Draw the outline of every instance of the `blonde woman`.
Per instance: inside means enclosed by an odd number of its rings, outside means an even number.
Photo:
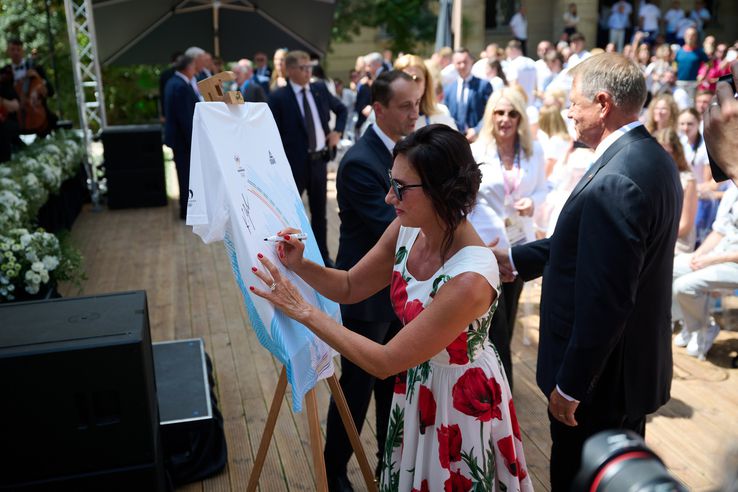
[[[694,249],[696,237],[695,223],[698,201],[698,197],[695,176],[685,157],[683,146],[677,132],[671,128],[665,128],[655,132],[654,137],[673,159],[676,164],[683,190],[683,202],[679,225],[677,241],[675,248],[675,254],[691,253]]]
[[[550,177],[557,163],[561,162],[567,151],[571,147],[572,139],[570,135],[565,121],[562,117],[561,112],[556,105],[551,105],[542,107],[539,113],[539,130],[538,134],[543,148],[545,161],[545,174],[548,179]]]
[[[285,58],[287,54],[287,50],[283,48],[280,48],[275,51],[273,58],[273,69],[269,87],[270,91],[286,86],[287,82],[285,66]]]
[[[679,111],[677,104],[671,94],[661,94],[653,99],[649,105],[647,110],[645,126],[648,131],[653,135],[659,130],[669,128],[675,131],[677,130],[677,122]]]
[[[481,163],[482,179],[476,202],[469,219],[484,242],[490,245],[496,241],[498,246],[503,247],[525,243],[535,239],[533,216],[535,208],[543,202],[548,192],[545,175],[543,150],[538,142],[532,140],[526,109],[527,105],[523,93],[513,88],[506,88],[493,93],[486,105],[482,126],[478,140],[472,144],[472,151],[476,161]],[[518,301],[523,285],[522,279],[511,283],[503,284],[503,298],[506,316],[507,344],[493,340],[504,360],[509,354],[509,344],[512,334]]]
[[[394,69],[403,71],[411,76],[419,86],[422,95],[419,107],[419,117],[416,123],[415,130],[434,123],[439,123],[444,124],[454,129],[458,129],[446,106],[436,101],[436,97],[434,91],[435,86],[434,79],[424,62],[422,58],[416,55],[406,54],[398,58],[395,62]]]

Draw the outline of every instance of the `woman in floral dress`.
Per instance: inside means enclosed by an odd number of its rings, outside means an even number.
[[[279,232],[286,239],[276,247],[281,262],[327,298],[346,304],[360,301],[391,284],[391,300],[404,328],[386,345],[380,345],[345,328],[303,300],[297,290],[264,255],[258,259],[267,271],[254,268],[254,272],[270,289],[250,288],[311,330],[335,349],[374,376],[384,378],[397,374],[380,487],[381,491],[532,491],[523,452],[521,436],[508,383],[494,347],[488,342],[488,329],[496,304],[499,276],[495,258],[466,220],[482,178],[464,136],[444,125],[431,125],[414,132],[396,145],[394,165],[388,178],[387,202],[395,207],[398,216],[372,250],[349,272],[329,269],[302,258],[303,244],[289,235],[299,231],[290,228]]]

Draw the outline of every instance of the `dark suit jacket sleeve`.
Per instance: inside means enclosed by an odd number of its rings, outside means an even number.
[[[477,135],[480,134],[484,121],[484,117],[483,117],[486,104],[492,92],[492,88],[491,84],[487,81],[482,81],[482,84],[480,88],[480,97],[478,102],[480,106],[482,116],[475,127],[475,131]]]
[[[188,107],[191,100],[190,88],[185,82],[175,84],[172,88],[172,97],[168,97],[167,118],[173,118],[176,122],[176,126],[182,130],[182,135],[191,136],[192,132],[192,118],[194,111],[194,105]]]
[[[283,124],[282,120],[283,116],[282,108],[283,106],[280,99],[280,94],[284,91],[275,91],[270,94],[268,100],[268,104],[273,115],[275,121],[280,132],[284,131],[283,130]]]
[[[549,250],[550,240],[547,238],[541,240],[535,241],[512,248],[512,259],[519,276],[526,281],[532,280],[541,276],[549,257]]]
[[[583,400],[600,375],[615,346],[619,343],[636,300],[638,282],[644,263],[649,224],[653,223],[649,215],[654,208],[647,200],[642,190],[628,177],[617,174],[610,174],[589,185],[582,208],[577,250],[574,300],[574,320],[568,344],[556,380],[561,390],[578,400]]]
[[[395,219],[396,215],[393,208],[386,205],[384,201],[386,194],[383,190],[387,187],[382,177],[365,162],[358,160],[350,160],[343,164],[340,193],[350,196],[353,209],[363,223],[368,228],[367,235],[375,237],[380,237],[391,222]]]

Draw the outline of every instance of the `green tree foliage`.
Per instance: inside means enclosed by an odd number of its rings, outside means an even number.
[[[395,52],[415,52],[421,44],[432,42],[434,39],[437,20],[437,15],[430,10],[431,0],[338,0],[336,7],[332,32],[332,40],[336,42],[350,42],[359,32],[361,27],[378,27],[388,40],[388,47]]]

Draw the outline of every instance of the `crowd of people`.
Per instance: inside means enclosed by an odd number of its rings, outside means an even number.
[[[278,245],[281,261],[324,295],[341,303],[344,329],[310,309],[264,257],[257,273],[271,289],[251,289],[311,328],[343,355],[341,383],[357,426],[361,430],[372,394],[376,399],[378,475],[386,489],[423,489],[430,484],[485,482],[492,468],[508,490],[531,489],[510,390],[513,383],[510,345],[523,283],[544,275],[537,382],[548,398],[553,443],[551,477],[554,490],[569,488],[583,441],[599,429],[616,426],[644,433],[646,416],[668,400],[672,343],[703,359],[719,331],[709,313],[714,293],[738,287],[738,190],[732,183],[713,180],[703,120],[714,109],[718,78],[730,73],[738,45],[718,42],[703,32],[706,16],[701,8],[679,17],[678,1],[659,24],[655,6],[644,1],[633,29],[630,2],[619,0],[608,14],[609,44],[587,50],[587,40],[577,30],[576,4],[568,6],[562,40],[539,42],[535,59],[526,56],[525,10],[520,9],[516,36],[503,47],[491,43],[475,58],[470,50],[443,48],[427,59],[409,53],[374,52],[358,58],[346,80],[327,78],[318,62],[302,51],[276,50],[271,68],[263,51],[231,65],[245,100],[270,104],[300,193],[307,191],[313,232],[325,266],[303,260],[301,242],[288,239],[293,230],[280,231],[287,241]],[[198,95],[195,81],[218,70],[203,51],[193,47],[174,61],[175,77],[165,84],[163,112],[167,128],[191,121],[191,113],[178,117],[177,86],[193,107]],[[352,452],[334,403],[329,410],[325,456],[331,490],[352,490],[345,471]],[[341,234],[335,268],[326,242],[326,171],[340,141],[352,143],[341,157],[336,180]],[[484,410],[464,400],[464,393],[478,391],[488,394]],[[186,149],[175,147],[175,161],[187,162]],[[625,368],[619,361],[626,352],[634,364]],[[661,315],[671,306],[673,321]],[[488,266],[491,247],[497,259]]]

